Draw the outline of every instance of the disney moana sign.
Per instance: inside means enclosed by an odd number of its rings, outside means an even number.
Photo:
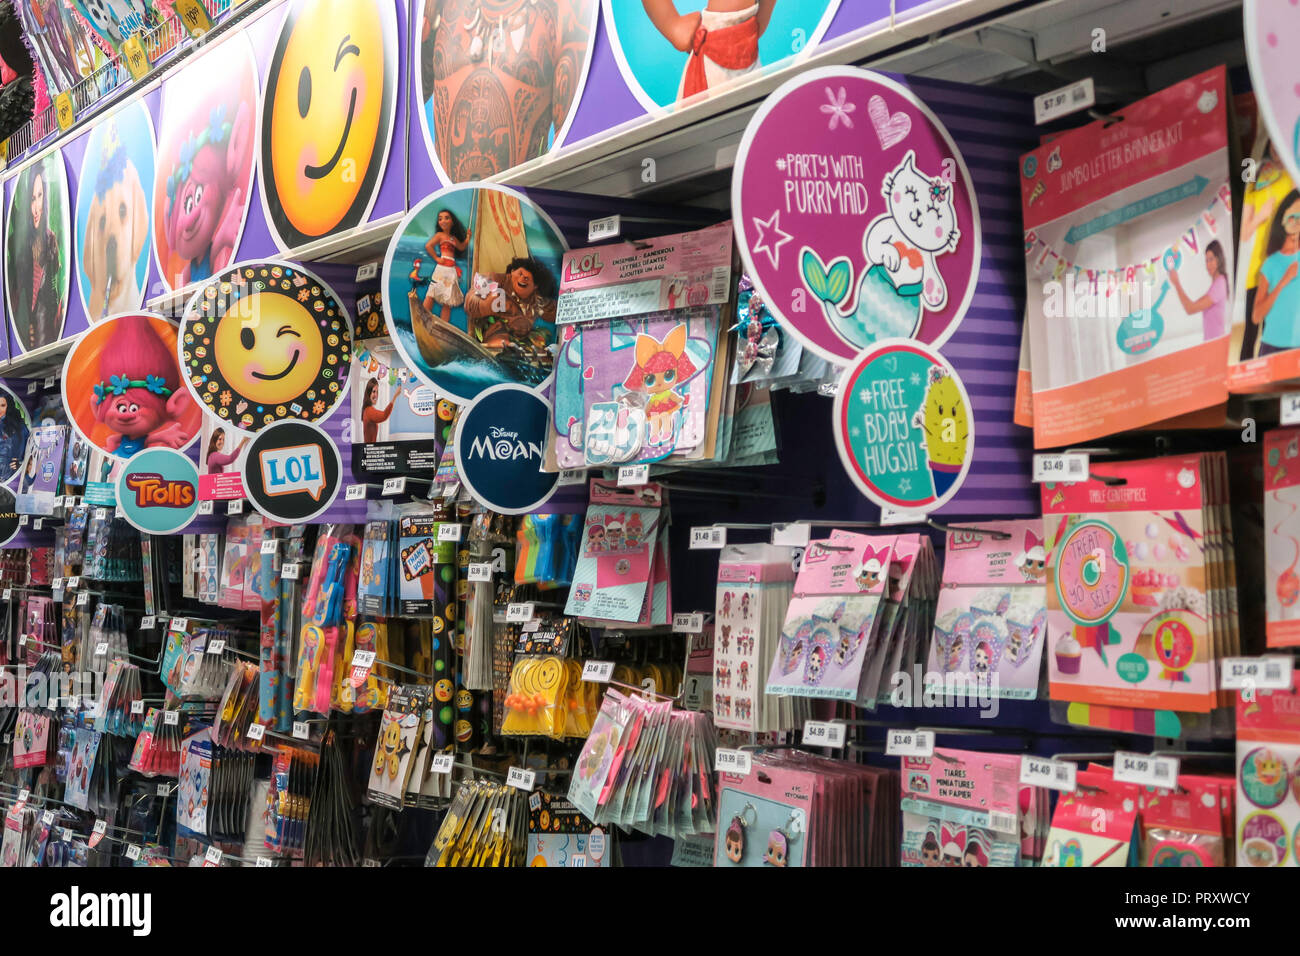
[[[484,391],[459,417],[454,445],[457,473],[473,497],[493,511],[505,514],[523,514],[540,507],[554,494],[559,474],[541,472],[547,436],[548,406],[536,391],[517,384],[503,384]]]
[[[945,504],[957,493],[968,472],[975,444],[974,416],[965,388],[954,369],[940,355],[917,343],[904,340],[884,341],[864,351],[842,377],[834,406],[834,430],[838,450],[845,469],[862,492],[878,505],[914,514],[927,513]]]
[[[735,225],[745,266],[765,304],[800,342],[828,361],[844,362],[883,338],[913,338],[937,348],[954,332],[971,302],[979,269],[981,238],[978,208],[965,161],[943,125],[907,88],[882,75],[847,67],[812,69],[780,87],[760,107],[746,129],[737,158],[732,194]]]

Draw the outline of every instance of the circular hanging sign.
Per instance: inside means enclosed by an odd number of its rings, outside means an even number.
[[[16,498],[13,491],[7,487],[0,485],[0,546],[7,544],[17,535],[19,528],[19,516],[16,511]]]
[[[293,0],[287,8],[266,77],[261,125],[260,166],[263,203],[272,232],[282,249],[290,249],[364,222],[373,208],[389,155],[395,124],[400,57],[396,5],[388,0]]]
[[[834,406],[834,432],[841,461],[858,488],[879,506],[915,513],[928,513],[948,502],[958,491],[968,472],[975,445],[974,415],[965,388],[954,369],[939,354],[911,340],[886,340],[863,352],[841,378]]]
[[[0,483],[6,484],[15,478],[21,470],[26,451],[31,424],[28,410],[17,394],[4,385],[0,385]]]
[[[433,193],[407,215],[390,242],[384,262],[383,286],[392,340],[411,370],[441,394],[466,405],[485,389],[508,382],[536,386],[552,375],[558,284],[567,243],[551,218],[522,194],[500,186],[477,184],[449,187]]]
[[[79,434],[100,451],[126,459],[147,448],[160,447],[183,449],[195,442],[201,428],[202,412],[185,386],[177,359],[177,326],[158,315],[137,312],[111,317],[94,325],[78,336],[64,363],[61,387],[64,410]]]
[[[875,342],[889,338],[913,338],[937,348],[953,334],[971,302],[979,269],[982,236],[975,194],[963,157],[941,122],[909,89],[881,75],[849,67],[811,69],[781,86],[763,102],[745,130],[736,160],[732,191],[733,217],[744,265],[766,305],[795,337],[823,359],[841,364]]]
[[[1269,133],[1274,151],[1288,171],[1293,182],[1300,183],[1300,72],[1295,64],[1294,38],[1300,34],[1300,4],[1278,0],[1244,0],[1244,37],[1251,81],[1261,117]]]
[[[72,276],[71,211],[66,169],[61,151],[55,148],[23,168],[14,179],[8,202],[5,233],[4,290],[7,317],[21,351],[31,351],[60,340],[63,335]]]
[[[120,469],[116,485],[116,499],[123,515],[129,523],[143,533],[161,535],[175,534],[187,526],[196,514],[198,505],[198,472],[195,463],[183,453],[167,448],[151,448],[137,454]]]
[[[153,120],[142,99],[134,101],[93,125],[86,139],[76,202],[75,256],[81,301],[91,324],[106,316],[139,310],[144,300],[152,252],[151,230],[156,163]]]
[[[1130,571],[1127,550],[1123,540],[1116,530],[1102,521],[1086,520],[1069,529],[1057,549],[1055,585],[1060,606],[1075,623],[1084,626],[1100,625],[1110,619],[1118,610],[1127,592]]]
[[[339,491],[342,467],[338,448],[321,428],[304,422],[287,421],[275,423],[264,429],[251,441],[243,465],[243,483],[248,499],[259,512],[268,518],[290,524],[308,522],[322,514],[333,502]]]
[[[239,265],[208,280],[190,300],[180,329],[179,354],[188,389],[217,420],[254,433],[274,422],[289,419],[317,422],[327,419],[344,397],[351,360],[352,328],[350,316],[330,287],[314,274],[288,263],[272,261]]]
[[[521,514],[533,511],[550,499],[557,487],[558,473],[541,472],[547,435],[548,405],[534,390],[519,385],[505,384],[485,390],[459,417],[455,439],[455,456],[458,476],[472,496],[490,510],[504,514]]]

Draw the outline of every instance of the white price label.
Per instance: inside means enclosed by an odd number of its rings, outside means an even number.
[[[1064,453],[1060,454],[1034,454],[1032,462],[1032,482],[1051,482],[1072,483],[1086,481],[1089,476],[1089,456],[1085,453]]]
[[[37,393],[39,389],[39,384],[35,381],[30,381],[27,388],[27,395],[33,395]]]
[[[1290,656],[1277,655],[1264,657],[1243,657],[1225,658],[1221,665],[1221,688],[1229,690],[1257,689],[1265,690],[1290,688],[1292,682],[1293,660]]]
[[[42,824],[47,827],[53,824],[55,818],[55,814],[53,810],[46,810],[42,815],[41,820]]]
[[[246,736],[249,740],[259,741],[264,739],[266,730],[266,725],[259,723],[251,723],[247,729]]]
[[[207,644],[206,653],[211,654],[220,654],[224,653],[226,646],[226,639],[214,639]]]
[[[448,774],[452,772],[454,765],[454,753],[441,752],[433,755],[430,768],[432,773],[444,774]]]
[[[1300,422],[1300,391],[1282,395],[1280,399],[1279,420],[1282,426],[1294,425]]]
[[[378,273],[379,265],[377,262],[370,262],[358,267],[355,281],[358,283],[364,282],[375,277]]]
[[[244,499],[233,499],[228,502],[227,511],[227,515],[241,515],[244,511]]]
[[[672,627],[673,632],[693,634],[702,633],[704,625],[704,612],[685,612],[673,614]]]
[[[468,567],[467,577],[469,582],[490,582],[492,579],[492,563],[471,563]]]
[[[1044,787],[1069,792],[1076,790],[1077,764],[1070,761],[1063,761],[1029,755],[1024,755],[1021,760],[1020,773],[1020,783],[1024,785]]]
[[[1148,755],[1117,751],[1114,757],[1113,776],[1116,781],[1168,789],[1175,788],[1179,774],[1179,758]]]
[[[294,562],[285,564],[282,569],[282,577],[286,580],[297,580],[299,577],[300,567],[298,563]]]
[[[454,498],[458,495],[460,488],[460,482],[449,482],[444,485],[440,496],[446,499]]]
[[[173,710],[164,711],[164,724],[170,726],[174,726],[179,724],[179,711]]]
[[[271,858],[266,856],[260,856],[255,859],[254,867],[261,868],[269,868],[274,867],[275,864]]]
[[[28,525],[30,520],[30,516],[25,514],[19,517],[18,523],[20,527],[24,527]]]
[[[89,604],[90,592],[86,591],[82,591],[77,595],[76,604],[78,606],[86,606]]]
[[[621,487],[629,487],[642,486],[648,483],[649,477],[649,464],[640,464],[636,465],[620,466],[617,475],[617,484]]]
[[[811,526],[805,523],[773,524],[771,542],[774,546],[797,547],[805,547],[809,544],[811,532]]]
[[[107,831],[107,822],[104,820],[96,820],[91,832],[102,837]]]
[[[259,552],[263,555],[272,555],[276,553],[278,544],[278,539],[274,538],[266,538],[261,543]]]
[[[33,530],[42,530],[44,526],[44,517],[38,517],[33,520]]]
[[[887,507],[882,507],[880,517],[880,525],[885,526],[924,524],[928,517],[927,513],[902,511]]]
[[[52,375],[45,377],[44,382],[44,387],[48,389],[53,387],[57,382],[57,376]]]
[[[214,501],[209,499],[207,500],[201,500],[198,505],[197,513],[200,515],[212,515],[214,512]]]
[[[744,776],[750,774],[752,767],[752,761],[751,754],[747,751],[725,748],[716,748],[715,753],[715,771],[729,773]]]
[[[619,236],[621,232],[621,215],[614,215],[597,219],[589,220],[588,242],[596,242]]]
[[[846,736],[846,726],[842,722],[806,720],[804,724],[802,742],[805,745],[839,748],[844,747]]]
[[[75,589],[79,588],[81,581],[80,576],[74,576],[67,579],[66,587],[69,589]]]
[[[65,587],[66,579],[62,577],[57,577],[52,580],[51,585],[52,590],[63,590]]]
[[[518,767],[509,767],[506,781],[507,785],[526,792],[530,792],[534,789],[536,776],[535,771]]]
[[[140,715],[144,713],[144,699],[136,699],[132,701],[130,711],[134,715]]]
[[[143,630],[153,630],[156,625],[156,615],[147,615],[141,618],[140,627]]]
[[[351,484],[346,487],[345,494],[345,500],[350,501],[365,500],[366,496],[366,486],[363,484]]]
[[[405,476],[398,476],[394,477],[389,477],[384,479],[381,494],[385,496],[399,494],[405,492],[406,480]]]
[[[934,735],[931,731],[911,730],[890,730],[886,742],[886,755],[894,756],[927,757],[933,756],[935,741]]]
[[[302,721],[295,721],[292,726],[292,736],[296,739],[309,739],[310,733],[308,722]]]
[[[1019,835],[1020,831],[1018,814],[1012,812],[1004,811],[990,810],[987,814],[988,825],[990,829],[1004,833],[1010,833]]]
[[[97,657],[102,657],[108,655],[109,643],[106,641],[101,641],[95,645],[94,655]]]
[[[12,589],[6,588],[3,592],[3,600],[8,601],[12,600]]]
[[[460,542],[463,532],[463,525],[456,523],[440,523],[438,529],[437,540],[441,542]]]
[[[524,623],[521,628],[522,632],[527,633],[534,633],[541,629],[541,619],[535,618]]]
[[[24,788],[19,791],[17,803],[24,804],[28,802],[31,796],[30,788]]]
[[[726,546],[726,528],[714,526],[691,527],[689,549],[720,549]]]
[[[615,665],[613,661],[588,660],[584,664],[582,675],[582,681],[601,683],[608,683],[611,679]]]
[[[28,641],[28,635],[23,634],[19,636],[18,645],[21,647],[25,647]]]
[[[205,854],[205,865],[210,866],[220,866],[223,854],[219,848],[214,846],[209,846]]]
[[[142,852],[140,846],[131,843],[126,849],[125,856],[132,861],[137,861],[141,859]]]
[[[531,601],[522,603],[511,603],[507,605],[506,619],[507,623],[521,623],[529,621],[534,617],[534,605]]]
[[[566,469],[559,472],[557,483],[558,487],[581,485],[585,483],[588,476],[586,470],[574,469]]]
[[[1034,102],[1035,125],[1039,125],[1094,106],[1096,101],[1094,81],[1090,76],[1035,97]]]
[[[172,617],[170,621],[169,628],[170,630],[182,632],[187,630],[188,624],[188,619],[180,617]]]

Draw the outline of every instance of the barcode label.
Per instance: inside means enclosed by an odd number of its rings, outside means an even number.
[[[709,304],[725,302],[730,295],[730,267],[725,265],[720,265],[713,268],[710,284]]]
[[[521,603],[508,603],[506,617],[507,623],[523,623],[531,620],[534,613],[534,606],[532,602],[525,602]]]
[[[102,657],[108,654],[109,645],[107,641],[101,641],[95,645],[94,655],[97,657]]]
[[[648,483],[649,477],[649,464],[644,464],[637,465],[619,466],[617,484],[621,487],[629,487],[642,486]]]
[[[164,724],[170,726],[174,726],[179,724],[179,712],[175,710],[169,710],[164,712]]]
[[[582,681],[601,683],[608,683],[611,679],[615,664],[611,661],[588,660],[584,664],[582,675]]]
[[[531,792],[535,785],[535,772],[518,767],[510,767],[507,776],[507,785],[526,792]]]
[[[1294,392],[1280,396],[1279,420],[1282,426],[1294,425],[1300,422],[1300,392]]]
[[[1265,657],[1248,657],[1226,658],[1221,663],[1221,687],[1228,690],[1273,689],[1288,689],[1292,683],[1293,659],[1288,656],[1269,656]]]
[[[467,577],[470,582],[490,582],[492,579],[492,563],[471,563],[468,567]]]
[[[225,639],[214,639],[206,646],[206,653],[218,655],[224,653],[226,647],[226,643]]]
[[[451,773],[454,766],[454,754],[445,752],[434,754],[431,761],[431,772],[441,774],[447,774]]]
[[[127,847],[125,855],[132,861],[138,861],[141,857],[141,849],[138,845],[132,844]]]
[[[1179,762],[1177,758],[1116,751],[1113,774],[1115,781],[1147,786],[1170,788],[1175,785],[1179,772]]]
[[[704,620],[704,612],[684,612],[674,614],[672,624],[672,630],[676,633],[696,634],[703,632]]]
[[[262,867],[269,868],[274,866],[274,862],[270,857],[260,856],[255,859],[255,867]]]
[[[282,571],[282,577],[286,580],[295,580],[299,579],[300,567],[298,563],[288,563],[283,566]]]
[[[249,740],[263,740],[265,736],[266,726],[259,723],[251,723],[248,728],[246,735]]]
[[[1089,456],[1085,453],[1067,453],[1063,454],[1034,454],[1032,480],[1036,482],[1080,482],[1088,479],[1089,469]]]
[[[144,699],[137,699],[132,701],[131,706],[131,713],[134,715],[139,715],[144,713]]]
[[[1006,811],[992,811],[988,812],[989,826],[992,830],[1005,833],[1019,833],[1019,825],[1017,815]]]
[[[214,511],[214,501],[210,500],[203,500],[199,502],[197,512],[200,515],[212,515]]]
[[[244,511],[244,499],[234,499],[228,502],[227,511],[227,515],[241,515]]]
[[[596,242],[619,236],[621,232],[621,216],[615,215],[589,221],[588,236],[588,242]]]
[[[147,615],[141,618],[140,626],[142,630],[152,630],[156,625],[156,615]]]
[[[292,736],[296,739],[309,739],[310,734],[308,722],[303,721],[294,721],[292,728]]]
[[[883,526],[922,524],[928,519],[925,513],[897,510],[886,506],[881,508],[880,523]]]
[[[68,577],[66,587],[69,589],[75,589],[79,588],[81,581],[80,576]]]
[[[457,480],[444,485],[441,492],[441,497],[448,499],[455,498],[459,492],[460,488],[460,484]]]
[[[403,476],[384,478],[381,494],[385,496],[404,493],[407,479]]]
[[[1036,96],[1034,102],[1035,124],[1039,125],[1093,106],[1096,100],[1095,87],[1092,77],[1086,77],[1067,86]]]
[[[573,469],[567,469],[559,472],[559,477],[557,481],[557,487],[580,485],[585,483],[587,479],[587,473],[585,470]]]
[[[932,732],[917,730],[913,731],[897,730],[891,730],[887,736],[886,747],[886,754],[892,756],[929,757],[933,756],[935,739]]]
[[[173,617],[170,621],[170,629],[176,631],[186,631],[188,625],[188,621],[186,618],[178,617]]]
[[[437,540],[441,542],[460,542],[463,532],[463,525],[456,523],[441,523],[438,528]]]
[[[272,555],[276,553],[278,543],[278,539],[272,538],[262,540],[260,547],[260,553],[263,555]]]
[[[715,526],[691,527],[689,549],[720,549],[725,547],[727,537],[725,528]]]
[[[219,866],[223,856],[222,851],[217,847],[211,846],[206,850],[204,862],[206,866]]]
[[[808,720],[804,723],[802,742],[805,745],[839,748],[844,746],[846,729],[844,723]]]
[[[716,748],[715,753],[715,770],[721,773],[729,773],[743,776],[750,774],[752,767],[752,759],[749,752],[740,750],[725,748]]]
[[[77,595],[76,606],[86,606],[89,604],[90,592],[86,591],[82,591]]]
[[[352,484],[347,486],[345,493],[345,500],[349,501],[364,500],[366,496],[366,486],[363,484]]]
[[[1072,792],[1076,789],[1077,765],[1071,762],[1054,760],[1026,754],[1021,760],[1020,783],[1024,785],[1044,787],[1063,791]]]

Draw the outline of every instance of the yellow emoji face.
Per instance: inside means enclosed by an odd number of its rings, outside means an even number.
[[[392,134],[396,100],[397,34],[394,4],[382,0],[295,0],[286,17],[267,77],[263,115],[262,166],[271,219],[288,247],[358,224],[369,211],[387,155]]]
[[[290,402],[306,391],[320,372],[324,348],[320,326],[310,313],[294,300],[281,295],[263,293],[249,296],[239,309],[232,310],[219,321],[214,336],[214,353],[221,375],[239,394],[253,402],[268,405]]]

